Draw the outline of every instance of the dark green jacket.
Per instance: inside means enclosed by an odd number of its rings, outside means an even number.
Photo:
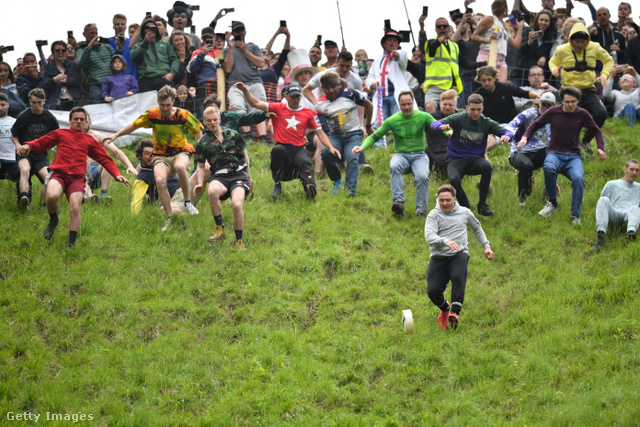
[[[180,68],[180,62],[172,46],[168,43],[162,40],[156,27],[156,40],[153,44],[155,47],[155,51],[151,48],[151,44],[146,42],[141,33],[141,40],[136,45],[131,48],[131,57],[138,65],[138,79],[151,78],[159,78],[171,72],[175,77]],[[145,23],[156,23],[152,20],[145,20],[141,25],[144,29]]]
[[[80,49],[76,52],[77,64],[85,73],[87,77],[87,85],[92,86],[97,85],[101,86],[104,79],[105,78],[111,75],[110,62],[114,52],[113,48],[107,44],[102,44],[89,48],[86,43],[81,45]]]

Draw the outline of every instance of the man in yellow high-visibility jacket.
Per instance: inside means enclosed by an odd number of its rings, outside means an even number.
[[[424,21],[421,16],[420,23],[421,27],[419,35],[419,41],[421,48],[425,51],[426,62],[425,81],[423,87],[425,94],[425,111],[432,113],[436,111],[440,98],[440,94],[449,89],[455,89],[458,93],[462,93],[463,87],[459,72],[459,66],[458,62],[460,55],[460,50],[457,44],[449,39],[450,26],[448,22],[445,18],[438,18],[436,21],[436,29],[437,37],[427,41],[423,25]]]

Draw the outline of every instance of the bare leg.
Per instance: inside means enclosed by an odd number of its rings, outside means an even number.
[[[28,159],[20,159],[18,162],[18,166],[20,174],[19,183],[19,192],[23,193],[27,193],[29,190],[29,179],[31,168]]]
[[[110,183],[111,179],[111,175],[107,172],[108,171],[101,166],[100,166],[99,170],[101,175],[101,190],[106,192],[109,188]]]
[[[172,211],[170,197],[167,186],[167,178],[170,172],[171,172],[171,168],[167,164],[162,162],[159,162],[154,165],[154,174],[159,198],[167,216],[170,218],[172,215]]]
[[[219,198],[227,192],[227,189],[218,181],[213,180],[209,184],[209,191],[208,189],[209,197],[209,201],[212,213],[214,217],[222,214],[222,210],[221,205]]]
[[[44,182],[48,173],[48,169],[49,168],[45,167],[40,169],[37,173],[40,178],[42,178],[43,182]],[[44,204],[46,200],[46,187],[48,186],[43,185],[40,196],[40,202]]]
[[[258,136],[266,135],[266,124],[263,120],[263,122],[257,124],[256,127],[256,132]]]
[[[46,201],[47,209],[50,214],[56,214],[58,210],[60,196],[63,194],[63,189],[61,183],[54,179],[49,182],[49,184],[47,187],[46,197]]]
[[[81,212],[81,208],[83,197],[83,192],[75,192],[70,195],[69,199],[70,219],[69,231],[78,231],[80,226]]]
[[[245,189],[241,187],[237,187],[232,190],[231,195],[231,204],[233,212],[233,220],[234,230],[243,230],[244,219],[243,208],[243,204],[245,197]]]
[[[181,188],[183,192],[185,202],[189,202],[191,195],[189,189],[189,178],[188,169],[190,160],[189,156],[185,155],[180,155],[175,159],[173,167],[176,173],[177,173]]]

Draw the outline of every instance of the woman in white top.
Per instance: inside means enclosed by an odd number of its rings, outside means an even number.
[[[504,26],[503,21],[509,14],[508,8],[506,0],[495,0],[491,7],[493,15],[483,18],[479,23],[471,39],[476,42],[481,43],[480,49],[476,61],[479,62],[486,61],[489,57],[491,39],[498,39],[497,61],[496,66],[498,70],[498,80],[506,83],[508,75],[508,69],[506,61],[507,51],[507,44],[516,49],[520,48],[522,38],[523,20],[517,20],[515,37],[511,37],[508,30]],[[498,32],[493,31],[497,26]]]
[[[607,86],[604,90],[603,94],[606,101],[614,103],[614,118],[619,118],[624,117],[632,128],[635,126],[637,117],[640,116],[640,89],[637,88],[640,84],[640,76],[632,66],[624,65],[615,65],[609,77]],[[614,76],[620,72],[625,72],[619,81],[620,90],[612,90]]]

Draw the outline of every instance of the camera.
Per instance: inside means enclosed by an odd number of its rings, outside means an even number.
[[[43,46],[47,46],[48,45],[48,41],[46,40],[36,40],[35,42],[37,47]]]
[[[98,42],[104,44],[108,44],[110,43],[110,39],[105,37],[98,37]]]
[[[190,5],[190,9],[194,11],[198,11],[200,10],[200,6],[198,5]]]
[[[423,16],[428,16],[428,6],[423,6],[422,15]]]
[[[71,31],[67,31],[67,37],[70,38],[74,38],[73,33],[73,31],[69,30]]]
[[[317,35],[317,40],[318,44],[321,44],[322,42],[322,35]]]
[[[286,20],[280,20],[280,27],[287,27],[287,25]]]
[[[242,42],[243,40],[241,35],[236,35],[238,36],[234,36],[234,41],[238,41]]]
[[[213,39],[207,39],[205,42],[206,45],[208,46],[212,46],[213,44]]]

